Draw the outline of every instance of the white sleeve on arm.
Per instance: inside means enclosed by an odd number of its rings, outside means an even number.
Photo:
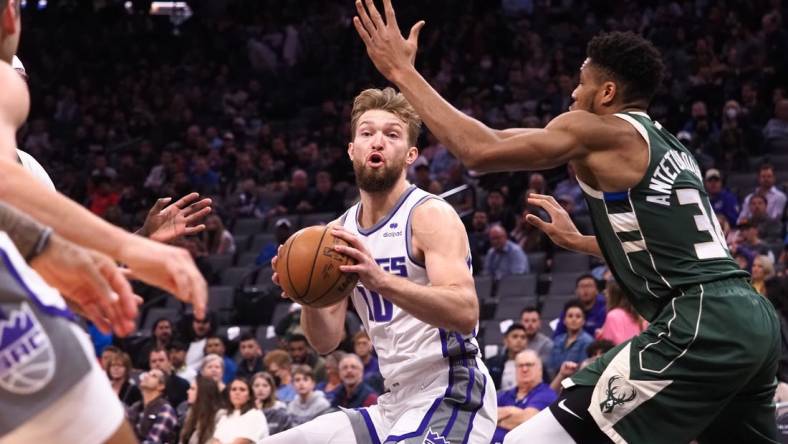
[[[31,155],[21,150],[17,149],[17,154],[23,167],[33,175],[39,181],[53,190],[56,190],[53,181],[41,164]]]

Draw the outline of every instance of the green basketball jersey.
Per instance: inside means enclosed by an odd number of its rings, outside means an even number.
[[[683,287],[738,276],[748,276],[731,257],[721,228],[709,202],[703,183],[701,172],[694,158],[684,146],[658,123],[651,120],[645,113],[633,112],[615,114],[634,126],[648,143],[650,157],[647,171],[642,180],[631,189],[619,192],[600,192],[579,181],[587,200],[599,245],[616,279],[629,294],[633,304],[646,319],[652,320],[671,298],[681,295]]]

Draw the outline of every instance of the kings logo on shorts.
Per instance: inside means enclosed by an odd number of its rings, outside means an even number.
[[[42,326],[27,303],[22,302],[18,309],[0,313],[0,348],[0,386],[7,391],[18,394],[28,394],[33,393],[41,389],[52,380],[55,372],[55,356],[51,343]]]
[[[451,444],[444,437],[439,435],[440,434],[435,433],[430,429],[427,434],[422,444]]]

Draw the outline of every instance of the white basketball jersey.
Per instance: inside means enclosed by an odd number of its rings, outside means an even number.
[[[366,289],[359,283],[352,295],[352,300],[359,316],[372,341],[378,356],[380,371],[386,381],[403,380],[405,376],[415,375],[427,368],[443,365],[448,370],[451,358],[473,358],[478,356],[478,345],[475,339],[476,329],[470,337],[435,327],[420,320],[388,301],[385,296]],[[414,208],[429,199],[441,199],[412,185],[402,195],[389,214],[367,230],[358,226],[358,217],[361,204],[357,203],[346,212],[340,220],[346,229],[360,238],[380,266],[386,271],[406,278],[418,284],[430,285],[426,270],[412,255],[411,238],[411,215]]]

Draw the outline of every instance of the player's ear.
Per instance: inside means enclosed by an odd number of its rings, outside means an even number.
[[[615,99],[618,92],[617,86],[614,82],[610,81],[605,81],[601,86],[600,91],[601,97],[601,101],[602,105],[608,106],[612,104]]]
[[[417,147],[410,147],[407,152],[406,155],[406,161],[407,165],[411,165],[415,162],[419,155],[419,151]]]
[[[351,160],[353,159],[354,147],[353,143],[351,141],[349,144],[348,142],[348,147],[347,151],[348,155]]]

